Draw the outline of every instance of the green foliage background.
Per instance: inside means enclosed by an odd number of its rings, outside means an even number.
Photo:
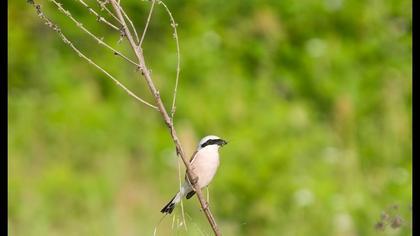
[[[196,0],[182,1],[166,0],[178,24],[181,52],[181,75],[175,124],[185,148],[191,155],[199,138],[213,133],[228,140],[229,144],[221,150],[221,167],[210,189],[211,207],[225,235],[411,235],[412,169],[412,90],[411,0],[328,0],[320,1],[264,0],[223,1],[219,0]],[[32,7],[24,1],[9,1],[8,12],[8,117],[9,123],[8,142],[8,221],[9,235],[151,235],[161,216],[160,209],[176,192],[178,185],[178,164],[169,135],[158,113],[136,102],[95,69],[83,61],[40,21]],[[169,19],[162,7],[157,5],[144,46],[145,55],[164,100],[169,108],[175,76],[176,54]],[[144,82],[133,67],[99,46],[46,0],[40,2],[46,14],[62,27],[63,31],[84,52],[147,100],[153,101]],[[211,235],[211,230],[199,208],[197,200],[184,201],[188,231],[180,223],[180,208],[172,216],[165,218],[158,228],[157,235]],[[76,1],[63,1],[64,6],[88,28],[114,46],[129,54],[126,42],[118,44],[119,34],[100,24]],[[151,3],[138,0],[121,0],[141,33]],[[374,226],[380,219],[381,213],[395,203],[398,207],[397,212],[404,220],[401,228],[376,231]],[[95,1],[85,0],[99,12]]]

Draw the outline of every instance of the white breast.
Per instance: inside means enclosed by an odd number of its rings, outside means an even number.
[[[219,158],[218,147],[215,145],[211,145],[199,150],[191,163],[191,166],[194,172],[198,177],[198,183],[201,188],[205,187],[210,183],[214,176],[216,172],[219,165]]]

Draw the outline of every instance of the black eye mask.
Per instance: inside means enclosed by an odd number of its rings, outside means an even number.
[[[202,147],[200,148],[203,148],[209,145],[218,144],[216,145],[221,145],[226,144],[226,141],[225,141],[221,139],[210,139],[208,140],[200,146]]]

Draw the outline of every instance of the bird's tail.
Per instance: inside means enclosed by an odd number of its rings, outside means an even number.
[[[161,210],[160,212],[166,214],[171,214],[174,209],[176,205],[179,201],[179,193],[177,193]]]
[[[179,203],[183,197],[185,197],[187,194],[188,193],[192,191],[193,192],[191,187],[188,183],[184,183],[179,192],[162,208],[161,212],[165,214],[171,214],[175,207],[177,203]],[[190,196],[190,194],[188,194],[188,198],[190,198],[193,194]]]

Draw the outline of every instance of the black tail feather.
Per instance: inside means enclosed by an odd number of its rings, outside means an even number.
[[[163,213],[167,214],[171,214],[175,207],[175,203],[173,203],[173,201],[175,198],[174,196],[169,203],[164,206],[160,212]]]
[[[191,191],[186,195],[186,199],[190,199],[193,195],[194,197],[195,191]]]

